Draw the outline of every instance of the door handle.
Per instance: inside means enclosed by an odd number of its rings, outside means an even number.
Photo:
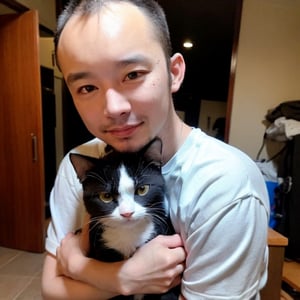
[[[38,158],[37,145],[37,136],[35,134],[31,133],[32,145],[32,160],[33,162],[37,162]]]

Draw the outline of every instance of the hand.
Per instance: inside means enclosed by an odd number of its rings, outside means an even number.
[[[56,256],[58,272],[60,275],[64,275],[71,278],[75,279],[76,275],[76,271],[78,268],[79,263],[82,259],[86,257],[89,249],[89,236],[88,231],[89,233],[88,222],[90,216],[86,215],[84,223],[85,224],[82,229],[80,233],[76,234],[72,233],[68,233],[65,238],[61,242],[60,247],[57,248],[56,252]]]
[[[121,284],[121,291],[123,295],[151,293],[164,293],[181,282],[181,275],[184,270],[186,254],[184,250],[182,241],[179,235],[178,234],[170,236],[158,236],[142,247],[129,259],[124,264],[119,275]]]

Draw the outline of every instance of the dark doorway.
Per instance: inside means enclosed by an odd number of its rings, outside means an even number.
[[[44,156],[45,178],[45,188],[46,210],[46,218],[50,217],[49,201],[50,193],[53,186],[56,174],[56,142],[55,138],[56,116],[55,104],[54,83],[54,73],[53,69],[41,66],[41,76],[42,98],[43,131]]]
[[[75,107],[73,102],[72,97],[65,83],[63,83],[63,106],[62,104],[63,112],[63,130],[64,152],[65,154],[75,147],[93,138],[93,135],[87,130],[78,113]]]

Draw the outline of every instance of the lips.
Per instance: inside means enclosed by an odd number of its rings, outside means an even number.
[[[131,136],[141,124],[137,124],[135,125],[130,125],[119,127],[113,128],[109,130],[106,131],[116,137],[122,138],[126,138]]]

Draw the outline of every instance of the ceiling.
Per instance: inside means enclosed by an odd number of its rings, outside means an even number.
[[[165,0],[157,0],[165,10],[173,40],[176,44],[184,36],[189,35],[198,42],[198,47],[201,47],[201,42],[209,40],[213,40],[218,43],[231,40],[234,23],[234,17],[237,0],[172,0],[173,1]]]
[[[16,12],[14,10],[9,8],[5,5],[1,3],[0,4],[0,14],[7,14]]]
[[[213,100],[226,101],[227,97],[229,80],[231,57],[235,23],[235,17],[237,5],[240,1],[236,0],[171,0],[157,0],[165,10],[170,29],[171,36],[174,52],[182,52],[186,60],[187,68],[186,79],[182,88],[182,93],[192,98]],[[190,38],[195,46],[191,49],[187,50],[181,46],[185,38]]]

